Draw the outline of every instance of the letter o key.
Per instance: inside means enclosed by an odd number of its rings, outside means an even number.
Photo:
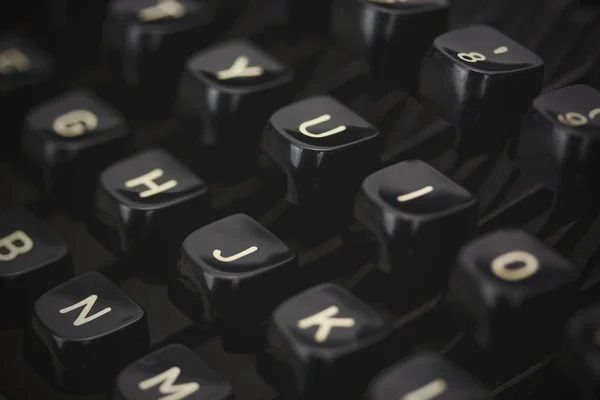
[[[95,114],[89,111],[80,109],[71,111],[56,118],[53,123],[52,128],[58,135],[65,137],[77,137],[88,131],[91,131],[97,128],[98,120]]]
[[[491,269],[494,274],[501,279],[512,282],[523,280],[532,276],[539,270],[540,265],[538,259],[530,253],[522,251],[513,251],[497,257],[491,262]],[[522,265],[517,268],[509,269],[508,266],[514,263],[521,263]]]

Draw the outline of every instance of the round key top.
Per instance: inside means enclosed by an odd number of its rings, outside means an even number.
[[[586,85],[576,85],[549,92],[536,98],[530,111],[524,119],[517,154],[517,161],[523,172],[555,190],[555,205],[570,214],[578,210],[580,216],[598,197],[597,181],[600,168],[600,92]]]
[[[505,128],[515,125],[526,111],[534,97],[540,93],[544,76],[542,59],[532,52],[495,29],[487,26],[478,25],[449,32],[438,37],[423,62],[419,81],[418,92],[425,102],[430,103],[442,117],[461,128],[464,132],[463,142],[469,151],[475,151],[497,147],[499,142],[507,138],[500,134]]]

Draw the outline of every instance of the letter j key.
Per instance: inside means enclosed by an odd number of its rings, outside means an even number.
[[[224,327],[223,343],[226,347],[233,342],[241,342],[239,332],[243,332],[243,336],[249,336],[270,314],[277,304],[290,294],[291,285],[297,277],[297,261],[295,253],[276,237],[248,215],[237,214],[222,219],[198,229],[186,238],[181,248],[181,257],[174,269],[169,287],[169,296],[174,304],[192,319],[205,324],[219,323]]]

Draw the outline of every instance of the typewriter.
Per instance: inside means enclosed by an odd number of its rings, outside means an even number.
[[[0,400],[600,400],[600,4],[580,0],[47,0],[6,4],[0,18]]]

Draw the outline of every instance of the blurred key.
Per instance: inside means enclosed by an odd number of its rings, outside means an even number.
[[[38,101],[43,100],[49,91],[50,80],[54,75],[54,60],[27,38],[13,34],[0,35],[0,117],[3,121],[1,129],[4,144],[0,147],[0,154],[14,153],[20,142],[22,125],[24,116],[30,107]]]
[[[233,389],[229,383],[216,372],[210,368],[188,348],[179,344],[172,344],[161,348],[141,358],[125,368],[117,378],[112,400],[144,400],[148,399],[175,400],[233,400]]]
[[[389,326],[375,311],[346,290],[334,284],[323,284],[307,290],[285,301],[273,313],[267,337],[267,349],[262,360],[263,372],[269,375],[287,398],[314,399],[350,398],[364,390],[368,381],[378,369],[385,365],[384,346],[386,337],[390,331]]]
[[[441,117],[462,129],[461,150],[464,154],[480,153],[501,146],[513,132],[533,100],[541,91],[544,74],[544,65],[542,59],[532,52],[495,29],[480,25],[444,33],[435,40],[431,49],[424,59],[419,79],[418,93],[427,104],[432,106]]]
[[[421,161],[404,161],[376,172],[368,177],[363,183],[355,202],[354,211],[355,218],[376,237],[378,245],[378,268],[393,276],[395,284],[393,296],[408,310],[438,293],[445,287],[452,267],[447,261],[454,259],[459,248],[476,233],[477,213],[477,201],[473,195],[429,165]]]
[[[359,14],[359,22],[372,77],[375,83],[388,90],[393,87],[414,88],[416,81],[414,77],[418,76],[422,60],[436,37],[445,31],[448,17],[449,4],[448,0],[358,0],[360,9]]]
[[[492,394],[483,384],[442,357],[433,353],[421,353],[404,360],[382,372],[371,384],[364,400],[493,400]]]
[[[576,386],[582,399],[593,400],[600,398],[600,304],[594,304],[575,314],[570,320],[565,331],[565,337],[558,356],[558,363],[562,370]]]
[[[73,273],[68,249],[66,243],[42,221],[24,209],[9,209],[0,213],[0,305],[0,325],[11,326],[26,320],[29,311],[39,296],[56,285],[70,278]]]
[[[63,390],[70,391],[91,392],[107,386],[114,378],[119,370],[147,350],[149,342],[146,315],[143,309],[104,276],[95,272],[90,272],[65,282],[40,297],[36,303],[30,325],[27,330],[24,347],[24,354],[29,364],[50,383]]]
[[[95,198],[95,217],[90,223],[90,228],[104,244],[112,250],[126,255],[140,268],[140,272],[148,277],[165,275],[171,262],[176,258],[182,242],[187,235],[202,225],[210,216],[210,206],[207,187],[205,183],[167,152],[156,149],[150,149],[135,154],[109,167],[101,174]]]
[[[170,111],[177,84],[184,67],[184,62],[192,53],[205,45],[212,36],[213,32],[214,9],[209,3],[191,0],[114,0],[110,6],[104,28],[105,40],[108,48],[115,56],[118,68],[126,84],[134,89],[135,96],[130,97],[134,103],[129,105],[141,111],[157,111],[166,113]]]
[[[596,208],[600,192],[597,185],[600,168],[600,92],[588,86],[576,85],[546,93],[536,98],[530,111],[524,119],[517,152],[517,162],[524,173],[554,190],[554,206],[567,220],[589,214],[590,208]]]
[[[334,99],[328,96],[317,96],[297,102],[282,108],[272,115],[263,134],[262,145],[263,150],[283,171],[287,178],[287,200],[293,204],[325,208],[343,199],[346,204],[353,197],[362,179],[378,165],[382,144],[378,130],[368,122]]]
[[[22,142],[24,153],[38,174],[45,189],[54,195],[58,205],[69,211],[80,211],[91,207],[93,190],[99,173],[107,166],[132,152],[133,144],[128,125],[120,114],[88,90],[75,90],[63,94],[40,105],[29,112],[26,121]]]
[[[169,296],[174,304],[193,320],[205,325],[218,324],[227,335],[223,345],[248,339],[250,335],[270,314],[278,303],[288,296],[293,287],[292,283],[299,277],[297,261],[295,253],[276,237],[249,216],[242,214],[236,214],[207,225],[194,232],[185,239],[181,251],[181,257],[173,273],[169,289]],[[235,338],[228,341],[228,337]]]
[[[188,61],[180,84],[175,106],[176,113],[185,125],[188,136],[220,154],[214,159],[220,161],[220,165],[214,165],[215,169],[230,169],[247,170],[256,160],[260,136],[269,117],[277,109],[293,99],[293,73],[280,62],[249,42],[243,41],[231,41],[219,44],[193,56]]]
[[[535,238],[520,230],[500,230],[473,240],[462,248],[458,256],[456,268],[452,275],[449,291],[458,311],[464,315],[478,345],[486,350],[500,354],[505,350],[517,363],[519,357],[541,356],[556,343],[568,314],[573,308],[579,271],[571,262]]]

